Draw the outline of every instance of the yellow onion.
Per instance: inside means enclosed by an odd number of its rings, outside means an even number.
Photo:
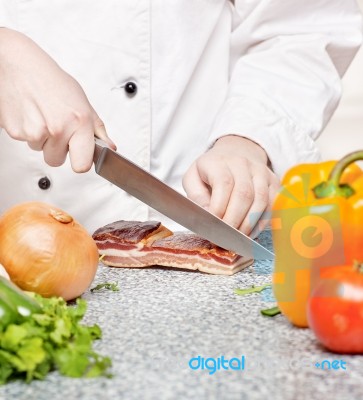
[[[93,239],[83,226],[62,210],[47,204],[39,202],[27,202],[15,206],[6,211],[0,218],[0,261],[14,283],[24,290],[38,293],[46,297],[59,296],[67,300],[73,299],[79,296],[89,287],[95,276],[98,265],[98,249]]]

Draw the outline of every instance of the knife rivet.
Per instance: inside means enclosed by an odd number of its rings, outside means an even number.
[[[46,190],[50,188],[51,184],[51,183],[48,177],[43,177],[39,179],[38,184],[39,188],[43,190]]]
[[[137,86],[135,82],[130,81],[125,84],[124,88],[127,94],[128,93],[130,95],[135,95],[137,91]]]

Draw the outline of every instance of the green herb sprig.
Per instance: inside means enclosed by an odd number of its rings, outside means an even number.
[[[107,282],[105,283],[101,283],[90,289],[91,292],[97,291],[103,289],[114,291],[118,291],[120,290],[118,286],[118,282],[110,283],[112,282]]]
[[[280,309],[276,306],[271,308],[266,309],[262,309],[261,312],[262,315],[270,317],[273,317],[281,313]]]
[[[252,287],[241,289],[236,289],[234,290],[235,294],[243,296],[244,295],[250,294],[253,293],[257,293],[261,292],[267,288],[272,286],[270,285],[272,284],[268,283],[260,286],[255,286],[253,285]]]
[[[240,295],[247,295],[253,293],[257,293],[261,292],[267,288],[272,286],[271,282],[263,285],[259,286],[253,286],[248,288],[240,289],[236,289],[234,290],[235,294]],[[260,310],[261,314],[265,316],[272,317],[273,317],[281,313],[281,312],[277,306],[274,307]]]
[[[60,374],[71,377],[95,377],[100,376],[111,377],[109,370],[111,366],[111,359],[97,354],[92,348],[93,342],[102,336],[101,330],[98,325],[88,326],[80,323],[86,311],[87,305],[86,301],[78,298],[75,306],[70,306],[61,298],[44,298],[36,293],[31,296],[39,303],[41,310],[25,318],[20,322],[7,324],[0,329],[0,384],[4,384],[11,380],[19,378],[29,382],[35,379],[43,379],[51,371],[58,370]]]

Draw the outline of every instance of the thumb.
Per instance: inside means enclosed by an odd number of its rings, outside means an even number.
[[[195,202],[204,208],[208,209],[210,202],[211,195],[209,186],[202,180],[198,172],[197,168],[196,163],[193,163],[184,176],[182,181],[184,189],[188,197]]]
[[[116,148],[117,148],[115,144],[108,136],[105,126],[103,122],[98,115],[94,111],[94,119],[93,123],[94,129],[94,135],[108,144],[111,149],[116,150]]]

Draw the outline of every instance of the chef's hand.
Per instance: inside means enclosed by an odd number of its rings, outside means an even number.
[[[78,83],[64,71],[40,48],[30,39],[21,33],[5,28],[0,28],[0,127],[4,128],[13,139],[24,141],[34,150],[43,151],[45,161],[52,166],[58,166],[63,164],[69,152],[72,169],[77,172],[84,172],[89,170],[92,165],[94,146],[94,135],[106,141],[112,148],[116,147],[108,137],[103,123],[90,104],[84,92]]]
[[[222,219],[227,223],[246,234],[255,237],[265,228],[269,221],[264,214],[270,210],[274,198],[280,186],[279,179],[267,166],[268,160],[266,153],[259,145],[243,137],[228,135],[217,140],[214,147],[199,157],[190,167],[183,178],[183,185],[188,197]]]

